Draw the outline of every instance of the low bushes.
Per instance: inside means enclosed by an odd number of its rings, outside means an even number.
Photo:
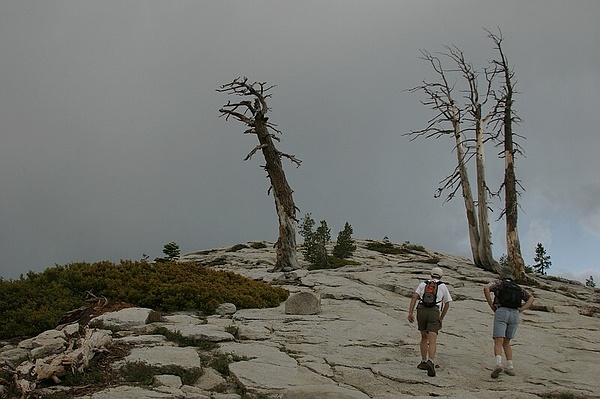
[[[211,315],[221,303],[228,302],[235,304],[238,309],[276,307],[289,296],[288,290],[249,279],[235,273],[224,271],[216,271],[200,265],[173,262],[151,263],[143,261],[122,261],[118,264],[105,261],[90,264],[83,262],[50,268],[41,273],[31,272],[17,280],[0,280],[0,339],[34,335],[56,326],[65,312],[85,305],[84,299],[87,292],[106,297],[109,301],[122,302],[166,312],[194,309]]]

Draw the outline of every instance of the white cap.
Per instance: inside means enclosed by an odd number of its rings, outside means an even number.
[[[443,272],[441,268],[437,267],[434,267],[431,271],[431,275],[432,277],[436,277],[440,278],[443,276]]]

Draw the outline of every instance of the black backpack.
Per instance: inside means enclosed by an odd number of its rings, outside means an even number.
[[[499,290],[497,294],[500,306],[510,308],[516,309],[520,307],[522,300],[522,291],[520,286],[510,279],[503,279],[502,283]]]
[[[421,302],[425,307],[433,307],[437,305],[437,296],[438,286],[443,283],[439,281],[427,280],[423,296]]]

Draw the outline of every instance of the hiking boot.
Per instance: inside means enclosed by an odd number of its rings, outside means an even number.
[[[427,363],[426,361],[422,361],[418,364],[417,368],[421,370],[427,370]]]
[[[498,377],[503,371],[503,367],[500,365],[496,365],[496,366],[492,372],[491,374],[491,378],[498,378]]]
[[[509,375],[510,376],[515,376],[515,373],[514,368],[508,368],[504,370],[505,374]]]
[[[426,364],[427,373],[429,377],[433,377],[436,376],[435,366],[433,362],[430,360],[428,360]]]

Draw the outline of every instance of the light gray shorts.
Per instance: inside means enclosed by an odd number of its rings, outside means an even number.
[[[514,338],[520,319],[520,314],[518,309],[507,308],[505,307],[501,307],[496,310],[494,317],[493,332],[493,338],[497,338],[501,337],[510,339]]]

